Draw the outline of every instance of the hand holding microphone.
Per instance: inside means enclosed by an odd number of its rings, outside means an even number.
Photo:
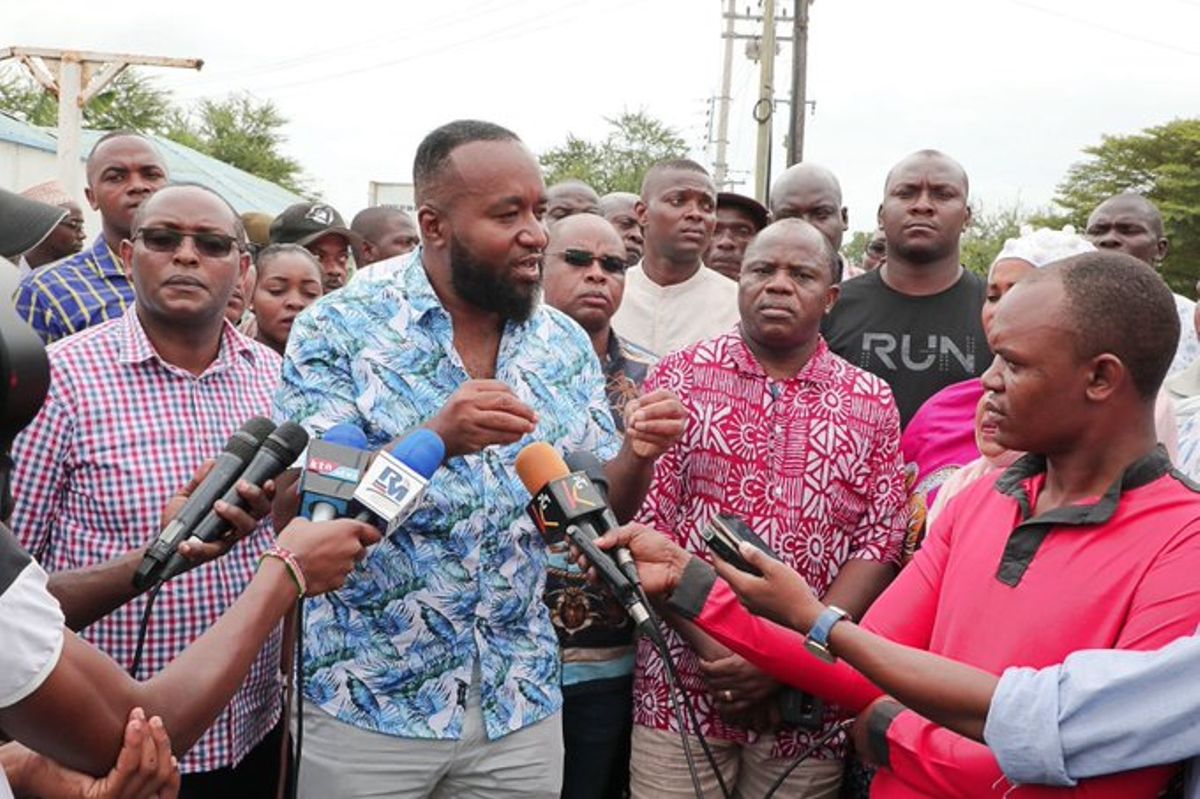
[[[528,512],[545,540],[552,544],[565,539],[582,552],[642,632],[657,639],[660,634],[649,611],[640,598],[635,583],[625,575],[611,556],[597,547],[595,543],[601,532],[607,529],[613,518],[602,495],[585,472],[570,473],[562,457],[549,444],[538,442],[527,446],[517,455],[516,468],[521,480],[532,496]]]
[[[341,588],[349,574],[365,556],[368,548],[381,541],[381,534],[373,525],[353,519],[338,519],[316,522],[297,517],[283,529],[277,540],[277,546],[290,552],[298,562],[306,583],[305,595],[311,597]]]

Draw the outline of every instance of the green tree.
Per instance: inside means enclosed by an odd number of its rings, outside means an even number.
[[[684,139],[672,128],[642,111],[632,112],[626,111],[614,118],[604,118],[610,130],[604,140],[592,142],[569,133],[564,144],[546,151],[540,159],[548,185],[567,179],[579,179],[590,185],[601,194],[617,191],[640,192],[642,179],[651,165],[658,161],[684,157],[687,151]]]
[[[844,242],[841,250],[841,254],[848,264],[858,265],[862,263],[866,253],[866,248],[874,234],[874,230],[864,231],[854,231],[848,241]]]
[[[122,72],[88,103],[83,112],[83,123],[86,128],[101,130],[129,129],[150,133],[164,133],[174,108],[170,92],[160,88],[149,78],[135,71],[127,69]],[[46,91],[23,70],[9,67],[0,71],[0,109],[34,125],[51,127],[57,125],[58,99]]]
[[[1100,144],[1083,149],[1087,158],[1072,165],[1058,186],[1055,202],[1059,209],[1037,220],[1058,226],[1069,222],[1083,231],[1090,213],[1101,201],[1116,193],[1131,191],[1144,195],[1160,209],[1171,248],[1162,268],[1164,278],[1174,291],[1192,296],[1200,273],[1200,118],[1176,120],[1125,136],[1104,135]]]
[[[281,132],[287,121],[271,101],[258,101],[246,94],[233,94],[222,100],[202,99],[191,113],[177,110],[172,114],[166,135],[173,140],[301,194],[311,192],[299,161],[282,154],[279,149],[285,138]]]
[[[1022,224],[1026,223],[1029,216],[1018,203],[1010,206],[1003,206],[991,211],[981,204],[974,206],[971,223],[960,239],[960,258],[965,267],[985,277],[995,258],[999,253],[1006,239],[1019,236]]]
[[[270,101],[259,102],[244,94],[231,95],[221,100],[201,99],[192,110],[176,103],[171,94],[140,73],[126,69],[84,108],[84,127],[95,130],[127,129],[165,137],[301,194],[311,192],[299,161],[281,154],[280,146],[285,140],[282,131],[288,122]],[[57,125],[57,101],[21,69],[0,67],[0,109],[36,126],[51,127]]]

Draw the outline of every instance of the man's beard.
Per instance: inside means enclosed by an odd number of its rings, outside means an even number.
[[[477,260],[456,236],[452,236],[450,246],[451,285],[462,299],[483,310],[497,313],[504,319],[522,323],[530,318],[538,302],[540,284],[518,284],[496,275],[491,268]]]

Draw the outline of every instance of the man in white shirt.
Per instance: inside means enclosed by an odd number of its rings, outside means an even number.
[[[619,336],[659,357],[698,341],[727,332],[738,323],[737,284],[703,265],[702,257],[711,242],[716,222],[717,192],[705,168],[693,161],[682,159],[657,163],[647,172],[635,211],[644,229],[645,249],[642,261],[627,271],[624,300],[611,321]]]

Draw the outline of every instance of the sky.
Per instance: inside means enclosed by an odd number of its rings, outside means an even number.
[[[463,0],[451,3],[359,2],[285,4],[211,0],[202,4],[124,0],[116,6],[78,0],[5,0],[0,6],[0,45],[36,46],[203,58],[203,70],[147,69],[182,102],[240,91],[274,102],[289,120],[283,151],[299,159],[316,188],[348,218],[367,204],[368,181],[409,181],[414,150],[425,133],[452,118],[475,117],[506,125],[539,153],[564,141],[568,133],[599,140],[607,131],[605,117],[641,109],[674,127],[703,164],[714,161],[708,112],[719,91],[723,52],[722,0]],[[1029,210],[1048,205],[1066,169],[1105,134],[1126,134],[1199,112],[1200,0],[1147,0],[1137,5],[1107,0],[816,0],[810,11],[808,94],[815,105],[808,119],[804,159],[826,165],[840,177],[853,229],[871,229],[888,167],[913,150],[932,146],[957,158],[970,173],[973,204],[986,211],[1018,203]],[[730,162],[743,192],[752,194],[758,65],[746,59],[740,40],[734,51]],[[778,97],[787,98],[792,50],[785,42],[776,64]],[[785,164],[782,144],[788,106],[780,105],[775,120],[774,169]],[[759,0],[738,0],[739,11],[758,12]]]

